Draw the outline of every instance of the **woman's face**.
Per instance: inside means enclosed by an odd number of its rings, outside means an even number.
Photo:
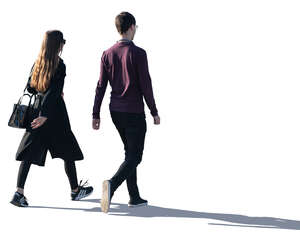
[[[64,44],[65,43],[61,43],[60,45],[59,52],[57,53],[61,54],[63,50]]]

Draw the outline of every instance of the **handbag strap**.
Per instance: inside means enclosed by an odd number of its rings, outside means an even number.
[[[31,95],[27,93],[25,93],[26,89],[27,89],[29,80],[28,80],[25,87],[23,91],[23,95],[19,98],[18,102],[19,106],[22,102],[24,96],[26,95],[30,97],[30,99],[28,105],[31,105],[32,97],[34,97],[34,103],[36,100],[36,95],[33,94]],[[34,63],[33,65],[30,72],[29,78],[31,78],[34,66]]]
[[[33,65],[30,72],[29,77],[30,78],[31,78],[33,70],[35,64],[33,64]],[[25,87],[23,91],[23,95],[24,94],[27,88],[29,80],[28,80]]]
[[[27,88],[27,83],[23,91],[23,95],[24,94]]]

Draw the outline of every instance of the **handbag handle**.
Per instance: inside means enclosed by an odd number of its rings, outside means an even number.
[[[32,97],[34,97],[34,103],[36,100],[36,95],[33,94],[31,95],[27,93],[25,93],[26,87],[23,94],[19,99],[18,102],[19,106],[22,102],[24,96],[29,96],[30,98],[28,105],[31,105]]]

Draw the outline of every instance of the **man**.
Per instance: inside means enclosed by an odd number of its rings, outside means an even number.
[[[103,212],[107,213],[109,209],[111,199],[114,193],[124,180],[126,180],[130,199],[128,205],[132,207],[147,205],[147,200],[141,199],[137,184],[137,173],[136,168],[141,161],[144,147],[144,142],[146,131],[146,124],[143,99],[144,98],[149,108],[154,119],[154,124],[160,124],[160,120],[153,95],[151,79],[149,73],[146,51],[134,44],[133,40],[137,27],[135,19],[133,15],[127,12],[121,12],[115,19],[115,25],[122,38],[111,47],[103,52],[101,59],[100,77],[97,86],[93,109],[93,129],[99,130],[100,124],[100,108],[107,85],[108,80],[112,89],[111,94],[111,98],[109,106],[112,120],[119,133],[124,144],[125,156],[125,160],[121,165],[115,175],[109,180],[103,181],[103,190],[101,204],[101,208]]]

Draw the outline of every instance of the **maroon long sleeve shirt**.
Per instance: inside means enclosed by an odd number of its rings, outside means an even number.
[[[151,112],[152,116],[156,116],[158,114],[153,94],[152,84],[148,68],[147,54],[145,50],[137,46],[131,41],[119,41],[111,47],[103,52],[101,59],[100,72],[100,77],[96,87],[93,111],[93,119],[100,119],[100,110],[102,102],[106,89],[108,80],[112,89],[111,93],[109,109],[113,111],[127,112],[140,113],[144,112],[144,107],[143,96]]]

